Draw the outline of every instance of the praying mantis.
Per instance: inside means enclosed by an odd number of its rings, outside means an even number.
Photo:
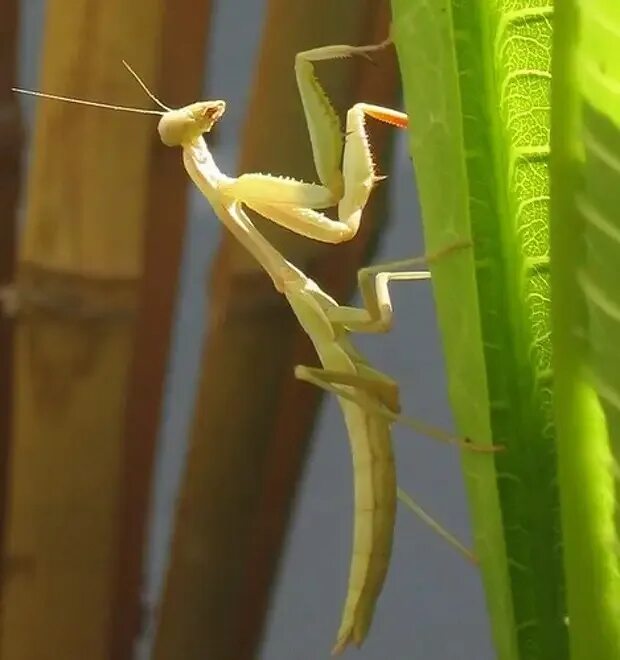
[[[397,420],[424,434],[473,451],[492,451],[400,415],[398,384],[393,379],[370,366],[349,340],[349,332],[379,333],[389,331],[393,315],[388,283],[398,280],[428,280],[430,272],[410,269],[447,256],[470,245],[464,241],[458,242],[431,256],[394,262],[387,271],[382,267],[364,268],[358,273],[363,308],[341,306],[273,247],[255,226],[242,207],[249,207],[271,221],[311,239],[334,244],[352,239],[358,231],[363,210],[377,180],[364,124],[367,115],[402,128],[408,125],[407,114],[366,103],[356,103],[347,113],[345,140],[337,115],[314,73],[314,61],[368,54],[385,46],[388,41],[370,47],[328,46],[298,53],[295,62],[295,73],[310,136],[313,154],[320,185],[255,172],[231,178],[219,170],[203,136],[222,118],[226,106],[223,100],[198,102],[179,109],[168,108],[156,98],[127,64],[128,68],[148,95],[162,110],[143,110],[37,93],[43,97],[120,110],[160,115],[158,131],[164,145],[182,148],[184,168],[224,226],[250,252],[271,279],[277,291],[285,296],[300,324],[312,342],[323,367],[296,366],[295,376],[337,395],[351,444],[354,472],[355,507],[353,549],[346,599],[333,653],[340,653],[350,642],[360,646],[367,635],[389,565],[398,493],[391,441],[391,425]],[[322,210],[338,205],[338,220],[332,220]],[[439,532],[467,554],[466,550],[445,532]]]

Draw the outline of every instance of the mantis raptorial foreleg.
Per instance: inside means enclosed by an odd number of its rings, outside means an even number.
[[[362,55],[384,48],[389,41],[377,45],[361,47],[343,45],[323,47],[298,53],[295,62],[296,77],[308,128],[316,170],[322,185],[311,184],[264,174],[245,174],[221,184],[220,188],[226,195],[236,199],[276,223],[309,238],[325,242],[336,243],[349,240],[355,236],[358,230],[362,213],[374,185],[381,178],[376,175],[365,126],[365,115],[404,128],[409,120],[404,113],[368,103],[358,103],[348,110],[346,122],[346,138],[344,140],[339,118],[314,73],[314,61]],[[338,204],[338,222],[316,210],[330,207]]]
[[[397,491],[390,433],[391,423],[407,419],[400,415],[397,383],[369,366],[348,340],[349,331],[382,332],[390,327],[392,312],[387,286],[391,279],[428,279],[428,272],[377,272],[376,267],[360,271],[360,286],[365,308],[342,307],[285,258],[259,232],[243,209],[244,204],[291,230],[314,239],[335,243],[352,238],[358,230],[360,217],[376,178],[364,125],[365,114],[398,126],[407,126],[405,114],[367,104],[357,104],[347,114],[347,132],[344,147],[338,119],[314,75],[312,61],[367,53],[386,44],[365,48],[342,46],[320,48],[300,54],[296,60],[297,79],[308,124],[320,184],[311,184],[267,175],[247,174],[233,179],[220,171],[203,137],[222,118],[226,103],[220,100],[197,103],[172,111],[147,92],[165,111],[145,111],[162,116],[157,129],[164,144],[183,148],[183,163],[190,177],[209,202],[218,218],[263,267],[278,291],[284,294],[302,327],[312,341],[322,364],[322,370],[297,367],[297,375],[337,394],[352,448],[355,483],[355,516],[353,558],[343,617],[334,651],[339,652],[350,643],[361,644],[365,638],[388,567],[391,550]],[[468,450],[490,451],[494,448],[481,447],[409,419],[419,432],[454,442]],[[429,262],[466,245],[461,241],[432,257],[399,263],[398,268]],[[135,109],[52,96],[56,99],[140,113]],[[337,204],[339,221],[334,221],[316,210]]]
[[[217,188],[219,197],[245,205],[272,221],[298,234],[323,242],[338,243],[352,239],[357,233],[362,213],[375,182],[385,177],[377,176],[365,127],[366,115],[401,128],[408,125],[408,115],[398,111],[367,103],[356,103],[347,113],[346,128],[343,134],[339,118],[315,75],[313,62],[360,55],[367,57],[369,53],[383,48],[391,42],[387,40],[379,44],[361,47],[342,45],[322,47],[298,53],[295,60],[296,79],[307,123],[315,165],[321,184],[307,183],[290,178],[258,173],[243,174],[235,178],[226,176],[218,171]],[[177,110],[169,108],[156,98],[128,65],[124,63],[145,91],[164,111],[130,108],[19,89],[13,91],[59,100],[112,109],[161,115],[158,130],[163,143],[169,146],[183,146],[186,150],[215,124],[225,112],[226,103],[220,100],[195,103]],[[338,205],[338,220],[333,220],[319,210]]]

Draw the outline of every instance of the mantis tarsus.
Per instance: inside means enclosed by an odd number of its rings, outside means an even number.
[[[422,433],[472,450],[491,451],[400,415],[397,382],[371,367],[349,342],[348,332],[386,332],[393,318],[388,286],[391,280],[420,280],[429,278],[429,272],[401,270],[417,266],[466,246],[458,242],[432,257],[396,262],[388,273],[376,267],[361,270],[359,279],[364,308],[341,306],[300,270],[284,258],[260,233],[242,208],[244,204],[268,219],[306,237],[325,242],[337,243],[354,238],[376,177],[364,123],[365,114],[404,128],[408,122],[406,114],[361,102],[348,109],[345,141],[337,115],[314,74],[312,61],[366,54],[383,47],[385,43],[369,47],[331,46],[298,53],[295,63],[296,77],[306,117],[320,185],[262,174],[244,174],[233,179],[219,170],[203,137],[225,113],[224,100],[199,102],[176,110],[165,107],[135,75],[139,83],[163,111],[145,111],[162,116],[157,127],[163,144],[182,147],[184,167],[223,224],[256,259],[271,278],[277,290],[285,295],[292,309],[316,349],[323,368],[297,366],[295,376],[337,394],[351,443],[355,484],[355,511],[353,553],[346,600],[334,652],[340,652],[351,642],[360,646],[367,634],[388,567],[391,552],[397,489],[389,426],[395,421],[402,421]],[[141,110],[36,93],[50,98],[136,112]],[[338,220],[332,220],[320,211],[338,204]],[[455,545],[459,543],[444,533]]]

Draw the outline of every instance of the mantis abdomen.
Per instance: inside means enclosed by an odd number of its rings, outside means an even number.
[[[333,653],[339,653],[351,642],[359,646],[365,638],[371,623],[376,602],[382,589],[388,568],[391,553],[395,520],[397,492],[396,475],[389,423],[384,420],[363,412],[359,406],[340,399],[347,425],[355,427],[356,433],[349,431],[354,471],[355,514],[352,557],[347,594],[340,627]],[[363,422],[351,423],[357,417],[364,417]]]

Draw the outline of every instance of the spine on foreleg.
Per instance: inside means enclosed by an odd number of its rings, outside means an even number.
[[[343,651],[350,642],[360,646],[367,635],[372,619],[376,602],[382,589],[388,568],[392,548],[397,492],[395,467],[389,426],[385,422],[364,414],[365,420],[363,427],[367,432],[351,434],[354,475],[355,507],[353,548],[347,595],[336,643],[331,653],[337,654]],[[358,407],[355,414],[363,414]]]

